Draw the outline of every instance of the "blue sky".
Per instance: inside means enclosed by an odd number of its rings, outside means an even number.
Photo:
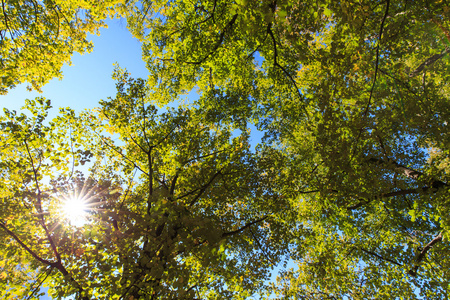
[[[100,30],[100,36],[93,35],[89,37],[94,42],[94,50],[90,53],[82,55],[75,53],[73,57],[71,66],[65,65],[62,70],[64,76],[63,80],[54,79],[42,88],[42,93],[34,92],[28,92],[26,88],[27,84],[23,84],[9,91],[7,95],[0,95],[0,107],[18,111],[24,104],[26,99],[32,99],[41,96],[51,100],[53,108],[50,114],[51,119],[58,114],[59,107],[71,107],[78,112],[84,109],[98,106],[98,100],[116,96],[115,82],[110,78],[114,68],[113,64],[117,62],[122,68],[127,68],[134,78],[141,77],[146,79],[148,72],[141,57],[141,45],[139,41],[131,36],[127,29],[125,20],[116,19],[107,21],[108,27]],[[46,300],[52,298],[45,296],[40,298]]]
[[[90,37],[94,44],[94,50],[90,53],[82,55],[75,53],[72,59],[72,66],[65,65],[62,70],[64,77],[62,80],[54,79],[42,88],[43,93],[33,92],[27,92],[25,83],[9,91],[7,95],[0,95],[0,106],[18,110],[24,105],[24,100],[28,98],[33,99],[38,96],[42,96],[48,99],[51,99],[53,108],[52,112],[56,115],[59,107],[67,107],[69,106],[77,111],[87,108],[92,108],[97,106],[99,100],[115,95],[115,82],[111,79],[111,75],[114,68],[113,64],[116,62],[122,67],[127,68],[134,78],[140,77],[146,78],[148,73],[141,57],[141,44],[137,39],[133,38],[126,28],[126,20],[118,19],[108,21],[108,28],[104,28],[100,30],[100,36],[92,35]]]
[[[29,92],[26,88],[27,84],[23,84],[9,91],[7,95],[0,95],[0,107],[18,111],[24,104],[26,99],[33,99],[37,97],[43,97],[50,99],[53,107],[48,117],[52,118],[57,115],[60,107],[70,107],[78,112],[98,106],[98,100],[114,97],[116,93],[115,82],[111,78],[115,63],[128,70],[134,78],[140,77],[145,79],[148,73],[141,55],[141,43],[130,35],[126,27],[126,21],[122,19],[116,19],[107,21],[108,27],[100,30],[100,36],[92,35],[90,37],[94,44],[93,52],[82,55],[76,53],[72,56],[72,66],[65,65],[62,70],[64,76],[62,80],[54,79],[42,88],[42,94],[35,91]],[[255,128],[251,126],[253,134],[253,148],[260,140],[261,134],[257,132]],[[52,299],[48,296],[44,296],[39,299]],[[189,97],[196,96],[192,92]]]

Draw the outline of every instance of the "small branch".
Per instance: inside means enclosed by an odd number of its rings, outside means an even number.
[[[140,145],[137,141],[130,132],[129,136],[130,138],[134,143],[134,144],[138,146],[140,150],[141,149],[145,154],[148,154],[148,151]]]
[[[150,175],[141,168],[133,161],[126,156],[121,152],[116,149],[111,145],[107,142],[106,142],[104,138],[94,131],[97,135],[99,135],[103,143],[105,143],[107,146],[120,155],[126,160],[130,162],[135,168],[139,170],[146,175],[148,176]]]
[[[249,229],[252,236],[257,245],[263,254],[269,262],[273,265],[275,265],[274,261],[268,256],[266,252],[263,248],[261,244],[253,232],[253,231],[251,228]]]
[[[41,226],[44,230],[46,234],[47,238],[56,257],[58,263],[62,262],[61,261],[61,258],[59,253],[47,227],[45,222],[43,208],[42,210],[41,192],[39,184],[38,176],[38,172],[36,168],[35,169],[34,161],[29,148],[28,144],[26,140],[24,140],[24,144],[25,144],[30,161],[33,171],[37,192],[37,204],[36,204],[38,212],[40,224]]]
[[[132,183],[133,183],[135,174],[136,174],[137,170],[135,170],[135,171],[129,182],[128,186],[122,201],[120,203],[118,207],[119,211],[123,206],[124,202],[126,199],[130,191]]]
[[[72,155],[72,168],[71,173],[68,179],[68,180],[72,178],[74,173],[75,165],[75,155],[73,145],[71,129],[71,125],[69,128],[69,133],[70,143]]]
[[[416,101],[420,101],[420,99],[416,92],[417,91],[414,91],[408,83],[402,80],[397,78],[391,74],[387,71],[381,68],[379,68],[379,70],[381,73],[394,80],[394,84],[396,82],[402,85],[402,86],[408,90],[408,92],[414,95],[416,99]]]
[[[198,200],[201,196],[206,190],[213,182],[217,176],[222,175],[221,171],[219,171],[215,173],[207,183],[200,188],[200,191],[194,198],[190,203],[189,205],[190,207],[194,205]],[[178,199],[185,197],[183,196]]]
[[[424,174],[420,172],[409,168],[405,166],[401,165],[396,162],[391,160],[387,161],[385,161],[381,159],[374,158],[370,158],[369,161],[374,163],[388,165],[392,165],[395,167],[394,170],[402,174],[411,179],[417,180],[419,177],[423,175]]]
[[[377,196],[375,196],[371,199],[365,200],[361,200],[356,204],[346,208],[348,209],[346,210],[353,210],[358,208],[364,205],[366,205],[370,203],[374,200],[384,198],[388,198],[396,196],[403,196],[412,194],[416,194],[425,192],[430,188],[428,187],[422,187],[424,188],[417,189],[413,189],[401,190],[388,193],[383,193]]]
[[[214,0],[212,12],[210,14],[210,16],[209,16],[202,21],[199,21],[201,22],[195,24],[195,26],[201,25],[202,24],[206,22],[210,19],[213,19],[213,23],[215,23],[214,17],[215,15],[216,4],[216,0]],[[204,11],[208,12],[205,10],[204,10]]]
[[[16,44],[14,36],[10,27],[9,26],[8,21],[8,17],[6,13],[6,10],[4,0],[2,0],[2,9],[5,21],[5,26],[8,31],[9,31],[12,41],[13,39],[14,44]]]
[[[415,262],[415,266],[409,270],[408,274],[415,277],[417,274],[418,269],[420,264],[424,259],[428,251],[437,243],[441,241],[442,241],[443,237],[442,236],[442,232],[440,232],[437,236],[433,238],[433,240],[426,245],[422,250],[417,257]]]
[[[433,18],[431,20],[443,31],[448,41],[450,42],[450,31],[446,28],[439,22]]]
[[[268,26],[267,31],[268,33],[271,37],[273,43],[274,51],[274,55],[273,59],[274,67],[276,67],[280,68],[285,75],[285,76],[289,78],[289,80],[293,83],[298,95],[300,99],[303,99],[303,97],[298,87],[296,82],[293,77],[289,74],[285,68],[279,64],[277,59],[278,55],[277,47],[275,38],[271,28],[271,22]]]
[[[259,219],[251,222],[236,230],[230,232],[226,232],[222,234],[222,238],[226,238],[226,237],[234,235],[239,233],[243,231],[253,225],[257,223],[261,222],[269,217],[270,216],[266,216],[264,217]]]
[[[183,166],[193,161],[197,160],[211,156],[213,156],[220,153],[227,151],[229,149],[223,149],[225,150],[216,151],[212,153],[203,155],[201,156],[195,157],[187,160],[182,163]]]
[[[248,59],[253,56],[253,54],[257,52],[259,50],[260,46],[264,44],[266,40],[269,35],[270,34],[266,34],[262,42],[257,46],[255,50],[250,53],[247,57],[247,59]]]
[[[183,63],[190,64],[199,65],[203,63],[208,58],[220,47],[223,42],[225,37],[225,33],[232,28],[238,16],[238,14],[235,14],[232,18],[226,25],[222,31],[219,37],[219,39],[216,43],[213,48],[205,57],[198,61],[194,62],[185,62]]]
[[[128,131],[128,135],[129,137],[136,146],[140,149],[146,154],[148,154],[148,151],[141,146],[133,136],[130,131],[129,133]],[[103,113],[106,117],[107,119],[111,121],[110,117],[109,116],[106,112],[103,111]],[[145,132],[145,130],[143,130],[144,134],[144,137],[146,137]],[[144,123],[145,121],[145,114],[144,116]]]
[[[379,50],[380,52],[380,45],[385,21],[388,15],[390,1],[388,0],[386,2],[386,8],[384,16],[382,20],[379,33],[377,46],[376,50],[376,54],[375,71],[374,78],[367,105],[364,111],[363,115],[365,118],[367,114],[370,106],[372,97],[373,97],[373,93],[376,83],[379,65],[379,61],[380,55]]]
[[[370,92],[368,102],[364,110],[362,119],[365,119],[369,110],[371,103],[373,95],[373,93],[376,83],[379,65],[380,51],[380,44],[384,27],[384,24],[386,19],[388,15],[390,0],[387,0],[386,8],[384,16],[382,20],[379,33],[377,46],[376,50],[376,54],[375,71],[374,78]],[[355,147],[350,160],[352,160],[355,155],[357,151],[358,145],[359,140],[363,131],[364,127],[363,126],[360,130],[358,135],[356,139]]]
[[[312,190],[310,191],[297,191],[298,193],[303,194],[307,194],[320,192],[320,190]]]
[[[391,259],[387,258],[384,257],[374,252],[367,250],[363,248],[360,248],[360,250],[361,250],[367,254],[377,257],[379,259],[390,262],[391,263],[400,266],[402,266],[403,265]]]
[[[177,125],[172,129],[160,140],[154,145],[149,148],[154,148],[158,146],[165,140],[179,127],[178,124],[174,124]]]
[[[57,254],[58,261],[56,262],[52,262],[42,258],[38,255],[20,240],[19,237],[6,227],[3,221],[0,221],[0,227],[4,229],[11,237],[19,243],[21,247],[31,255],[37,260],[46,265],[50,266],[51,268],[55,268],[59,271],[65,276],[69,275],[69,273],[62,264],[59,255],[59,253],[55,253]],[[73,282],[73,283],[79,291],[80,293],[83,292],[83,289],[79,283],[72,277],[70,277],[68,281]],[[82,300],[89,299],[86,297],[81,297]],[[51,244],[54,241],[50,240]]]
[[[27,300],[31,299],[31,298],[34,294],[35,292],[39,290],[42,285],[51,273],[53,269],[53,267],[51,267],[46,271],[46,275],[44,279],[32,290],[30,294],[27,298]],[[40,278],[36,279],[39,280],[39,279]]]
[[[384,160],[374,158],[370,158],[369,161],[375,163],[388,165],[390,164],[394,166],[394,170],[398,172],[411,179],[418,180],[419,178],[420,177],[424,175],[423,173],[407,167],[400,164],[396,162],[391,160],[387,161],[382,161]],[[438,189],[448,185],[448,184],[442,181],[438,180],[433,180],[430,184],[432,188],[434,188]]]

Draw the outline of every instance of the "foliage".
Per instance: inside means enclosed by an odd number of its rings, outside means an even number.
[[[448,207],[448,177],[449,65],[449,4],[445,1],[216,1],[180,1],[144,1],[138,13],[130,12],[128,16],[131,31],[143,41],[144,56],[151,74],[150,83],[156,100],[163,103],[196,87],[201,97],[196,103],[207,121],[228,123],[241,128],[252,122],[265,134],[265,143],[260,146],[260,154],[280,159],[275,190],[286,197],[296,209],[298,226],[313,232],[309,237],[302,230],[292,242],[291,258],[297,262],[297,268],[285,272],[272,291],[281,297],[318,298],[448,298],[449,245],[446,236],[449,228]]]
[[[8,90],[25,81],[30,84],[29,89],[38,90],[51,79],[55,77],[62,78],[61,69],[64,63],[70,64],[72,54],[76,52],[83,53],[92,51],[93,44],[87,39],[87,33],[97,34],[100,27],[105,26],[103,20],[116,14],[111,8],[119,2],[115,0],[99,1],[85,1],[49,0],[43,1],[27,0],[23,1],[13,0],[2,0],[0,18],[0,94],[6,94]]]
[[[450,7],[446,1],[235,1],[209,0],[201,1],[128,1],[118,9],[126,15],[130,31],[143,41],[143,56],[150,72],[149,80],[132,79],[125,70],[116,69],[117,97],[102,102],[98,110],[77,115],[65,108],[60,117],[46,125],[43,119],[50,105],[42,98],[28,104],[32,117],[6,111],[2,121],[1,170],[4,208],[1,218],[4,256],[22,263],[1,265],[5,296],[31,294],[31,269],[42,275],[56,298],[75,293],[80,298],[181,298],[218,299],[264,297],[311,299],[448,299],[450,274],[448,177],[449,171],[449,77]],[[85,226],[73,229],[60,219],[58,199],[75,191],[88,195],[93,208]],[[188,106],[172,108],[165,105],[196,88],[200,98]],[[265,134],[263,142],[250,152],[248,124],[252,123]],[[283,265],[276,283],[268,283],[271,267]],[[164,106],[166,112],[158,113],[154,105]],[[89,172],[80,166],[88,161]]]
[[[75,293],[79,299],[154,298],[180,299],[187,298],[245,298],[260,291],[272,268],[285,254],[291,237],[283,221],[289,219],[289,213],[281,209],[290,206],[270,188],[270,179],[255,171],[262,165],[249,150],[248,132],[234,137],[230,126],[205,126],[193,108],[178,107],[159,114],[154,106],[146,104],[145,81],[132,79],[122,70],[117,70],[118,90],[116,98],[101,102],[101,108],[96,112],[86,112],[77,117],[71,109],[63,109],[60,116],[46,125],[43,121],[51,102],[42,98],[28,102],[27,107],[32,116],[6,111],[2,121],[2,187],[8,191],[1,196],[4,208],[1,218],[2,247],[9,262],[21,261],[18,270],[35,269],[48,275],[46,283],[55,299]],[[82,227],[70,227],[60,214],[63,198],[75,192],[88,199],[91,209],[88,222]],[[22,285],[32,279],[25,272],[21,281],[4,266],[6,274],[2,281],[3,297],[32,295],[31,288],[21,290]],[[85,178],[78,167],[90,160],[90,174]]]

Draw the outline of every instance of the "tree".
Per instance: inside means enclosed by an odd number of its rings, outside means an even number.
[[[102,103],[99,110],[77,116],[70,110],[63,110],[61,117],[44,126],[44,117],[50,103],[29,104],[32,117],[7,112],[2,122],[2,148],[3,202],[8,204],[2,213],[3,254],[22,263],[2,266],[9,272],[4,294],[32,292],[14,287],[30,286],[32,270],[42,275],[38,281],[49,284],[55,297],[74,294],[79,298],[247,298],[251,296],[310,299],[337,299],[448,298],[449,265],[448,218],[449,104],[449,5],[443,1],[270,1],[178,1],[127,1],[121,9],[126,14],[130,31],[143,41],[143,53],[151,74],[147,81],[131,79],[125,70],[117,69],[118,95]],[[58,215],[57,197],[84,190],[94,207],[85,226],[69,231]],[[158,114],[154,105],[164,105],[195,88],[199,94],[199,101]],[[249,122],[266,134],[262,144],[249,151]],[[295,262],[296,268],[284,268],[273,286],[267,280],[271,266]],[[73,168],[89,160],[90,170],[86,177]]]
[[[48,286],[51,295],[56,299],[75,294],[78,299],[144,299],[241,298],[264,292],[262,288],[270,273],[271,268],[281,260],[288,250],[290,235],[284,223],[289,217],[288,203],[270,188],[270,179],[256,171],[263,164],[249,150],[248,133],[233,137],[230,126],[220,125],[213,127],[205,126],[193,108],[181,107],[159,114],[155,107],[146,103],[145,81],[132,79],[124,70],[118,69],[115,75],[118,81],[117,97],[102,102],[98,112],[86,112],[76,116],[71,109],[63,109],[60,116],[46,125],[44,120],[51,101],[40,98],[27,104],[30,116],[7,111],[1,121],[2,149],[1,160],[3,193],[1,197],[4,208],[1,213],[2,273],[2,297],[35,297],[41,283]],[[70,227],[61,214],[61,205],[73,193],[87,200],[90,213],[82,227]],[[78,168],[85,163],[90,164],[90,172],[86,177]],[[36,281],[28,270],[34,270],[41,274]]]
[[[61,69],[64,63],[70,64],[73,52],[83,53],[92,51],[93,44],[87,39],[87,33],[98,34],[99,28],[105,26],[103,20],[114,15],[113,6],[119,2],[114,0],[102,1],[65,1],[55,0],[42,1],[28,0],[24,1],[10,0],[2,0],[0,18],[0,58],[1,72],[0,94],[6,94],[8,90],[25,81],[30,84],[29,89],[38,90],[51,79],[55,77],[62,78]]]
[[[295,203],[298,227],[314,232],[305,238],[303,230],[293,242],[292,258],[298,262],[298,271],[287,271],[273,291],[279,295],[309,298],[414,298],[421,297],[446,299],[448,294],[449,243],[445,240],[448,229],[448,153],[449,89],[448,82],[449,4],[444,1],[309,1],[210,1],[195,2],[179,0],[175,3],[163,1],[144,1],[141,9],[129,13],[128,19],[132,32],[143,41],[144,57],[151,73],[150,80],[155,96],[162,103],[194,88],[201,94],[197,104],[208,121],[229,123],[241,128],[251,121],[266,134],[265,144],[261,146],[259,155],[280,158],[275,190]]]

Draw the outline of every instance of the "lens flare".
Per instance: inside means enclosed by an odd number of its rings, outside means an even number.
[[[80,198],[70,198],[65,201],[65,202],[63,206],[63,211],[64,215],[69,221],[71,225],[76,226],[81,226],[85,224],[88,210],[88,208],[87,204],[85,200]]]

